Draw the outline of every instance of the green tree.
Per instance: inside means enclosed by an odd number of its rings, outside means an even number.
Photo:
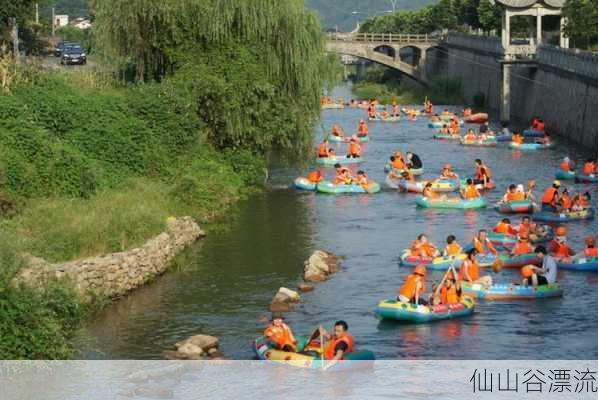
[[[477,10],[478,17],[480,28],[487,32],[500,29],[502,23],[501,18],[501,11],[499,7],[494,3],[489,0],[480,0]]]
[[[598,0],[568,0],[563,10],[564,17],[567,17],[567,23],[565,28],[565,32],[570,39],[573,46],[586,49],[591,48],[598,43]]]

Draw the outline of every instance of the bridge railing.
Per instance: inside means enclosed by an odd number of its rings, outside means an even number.
[[[328,33],[328,39],[332,41],[364,42],[369,43],[381,43],[398,44],[421,43],[437,42],[442,38],[438,35],[418,34],[404,34],[382,33]]]

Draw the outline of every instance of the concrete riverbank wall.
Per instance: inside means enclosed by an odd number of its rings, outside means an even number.
[[[516,128],[524,128],[534,115],[539,115],[545,120],[548,130],[551,134],[569,139],[591,150],[598,151],[598,55],[573,49],[564,49],[546,45],[537,48],[534,66],[515,64],[511,66],[511,99],[510,103],[511,125]],[[473,104],[475,99],[484,99],[486,106],[497,115],[500,110],[502,77],[500,60],[504,57],[500,38],[451,33],[441,48],[429,50],[426,63],[426,73],[430,76],[443,76],[461,79],[465,101]]]
[[[173,218],[168,221],[166,231],[151,239],[142,246],[128,251],[88,258],[60,264],[51,264],[37,258],[31,258],[29,267],[23,269],[17,277],[17,282],[36,287],[42,286],[50,279],[69,279],[80,294],[84,296],[95,294],[106,296],[112,298],[122,296],[135,289],[147,283],[167,270],[174,258],[188,246],[204,236],[204,232],[190,216],[177,219]]]

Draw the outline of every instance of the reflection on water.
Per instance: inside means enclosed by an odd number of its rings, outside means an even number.
[[[155,358],[181,338],[198,333],[212,334],[221,337],[221,347],[227,357],[247,359],[252,357],[250,342],[265,327],[259,320],[266,312],[269,301],[280,286],[295,287],[300,280],[303,261],[315,247],[330,250],[344,257],[343,270],[326,283],[319,284],[314,292],[303,294],[301,305],[286,318],[298,334],[306,334],[321,323],[328,327],[337,319],[345,319],[360,345],[370,349],[383,359],[411,358],[416,359],[594,358],[598,357],[598,343],[588,332],[598,331],[594,310],[598,309],[597,275],[560,271],[559,276],[565,290],[565,297],[542,302],[480,303],[473,317],[418,326],[379,322],[372,312],[379,300],[394,296],[408,270],[397,267],[399,253],[420,233],[425,233],[439,246],[443,246],[448,235],[455,234],[462,245],[470,241],[474,230],[493,227],[503,217],[491,208],[482,211],[417,210],[413,196],[386,189],[377,195],[339,196],[305,193],[283,188],[301,172],[285,168],[272,170],[272,190],[243,203],[230,231],[211,235],[195,248],[186,267],[168,274],[108,309],[86,329],[90,343],[82,348],[82,357],[131,358]],[[494,149],[465,148],[450,142],[433,141],[425,117],[415,122],[402,121],[396,124],[370,124],[371,141],[367,146],[363,168],[375,181],[384,182],[383,165],[395,149],[414,151],[422,157],[427,177],[433,177],[447,161],[463,176],[474,173],[474,159],[481,158],[493,168],[499,189],[488,195],[490,204],[496,202],[509,183],[523,183],[532,178],[538,182],[538,192],[551,183],[555,168],[565,155],[577,160],[584,158],[581,150],[557,143],[555,150],[522,153],[511,151],[505,143]],[[324,111],[322,125],[327,128],[338,122],[346,132],[353,132],[364,112],[360,110]],[[580,249],[584,237],[597,230],[597,222],[569,224],[569,237],[574,248]],[[506,282],[521,280],[516,271],[505,271],[494,280]],[[569,184],[580,190],[591,190],[595,200],[598,196],[596,187]],[[429,277],[439,282],[442,274],[434,271]],[[338,145],[338,152],[345,152],[345,145]]]

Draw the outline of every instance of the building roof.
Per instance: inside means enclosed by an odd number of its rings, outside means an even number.
[[[542,3],[542,2],[551,7],[558,8],[562,8],[564,5],[566,0],[494,0],[498,3],[505,6],[516,8],[527,8],[537,3]]]

